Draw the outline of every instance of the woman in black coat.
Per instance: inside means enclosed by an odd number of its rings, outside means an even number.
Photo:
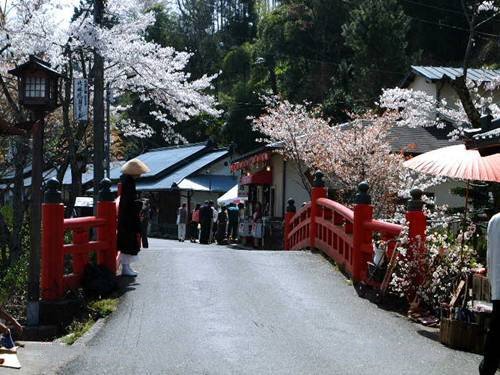
[[[122,268],[121,274],[124,276],[137,276],[137,273],[129,265],[136,260],[141,247],[141,235],[140,208],[137,194],[135,181],[142,173],[146,173],[150,170],[144,163],[137,159],[132,159],[122,167],[120,202],[119,201],[118,218],[117,247],[120,252],[120,261]]]

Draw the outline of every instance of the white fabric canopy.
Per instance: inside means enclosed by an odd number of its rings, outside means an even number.
[[[227,205],[231,203],[233,203],[237,204],[241,202],[247,201],[247,197],[238,197],[238,185],[236,185],[233,187],[223,195],[219,198],[217,199],[217,203],[219,206],[223,205]]]

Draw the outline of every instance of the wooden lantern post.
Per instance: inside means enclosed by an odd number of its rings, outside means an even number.
[[[31,111],[36,121],[31,129],[33,141],[32,150],[32,172],[31,195],[31,231],[30,235],[31,243],[29,262],[28,287],[28,300],[27,317],[28,325],[37,325],[39,321],[40,271],[41,222],[41,208],[43,195],[42,190],[44,119],[46,115],[58,107],[58,101],[59,81],[62,76],[56,71],[51,68],[49,64],[34,56],[30,56],[29,61],[8,72],[18,78],[19,101],[20,105]]]

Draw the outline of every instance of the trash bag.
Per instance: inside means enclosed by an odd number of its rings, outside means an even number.
[[[97,265],[89,263],[85,268],[82,280],[82,286],[86,296],[92,298],[108,297],[118,288],[118,284],[116,275],[103,265]]]

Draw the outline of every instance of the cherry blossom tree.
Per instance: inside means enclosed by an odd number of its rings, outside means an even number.
[[[4,24],[0,32],[1,49],[3,53],[0,61],[3,71],[24,60],[31,54],[40,55],[46,58],[57,68],[63,68],[70,62],[74,71],[85,77],[92,73],[92,52],[97,51],[104,57],[106,81],[112,83],[113,87],[118,93],[127,92],[137,93],[142,101],[154,103],[159,109],[151,114],[168,127],[202,113],[218,116],[215,97],[205,94],[215,77],[205,75],[197,79],[192,79],[185,69],[191,57],[189,53],[158,45],[145,39],[146,29],[156,21],[154,12],[148,11],[144,2],[117,0],[106,1],[104,26],[94,24],[92,5],[84,2],[71,21],[64,23],[53,16],[69,5],[63,0],[14,0],[6,2],[4,12]]]
[[[286,100],[281,100],[277,97],[263,97],[262,100],[266,103],[267,108],[264,114],[258,118],[253,119],[253,128],[265,136],[258,141],[270,144],[276,143],[280,146],[279,151],[288,159],[293,161],[305,189],[309,192],[312,186],[308,177],[314,169],[320,167],[310,160],[321,158],[325,154],[326,148],[319,144],[317,137],[329,128],[327,123],[321,118],[310,114],[305,104],[293,104]]]
[[[155,111],[150,114],[165,124],[162,134],[169,139],[175,139],[176,135],[172,127],[174,123],[184,121],[201,113],[218,115],[215,98],[207,93],[215,76],[204,76],[193,80],[186,70],[191,54],[158,45],[145,39],[146,29],[155,22],[154,12],[148,11],[149,7],[164,1],[107,0],[102,27],[95,24],[93,18],[93,2],[82,0],[73,13],[72,3],[64,0],[5,0],[0,6],[0,88],[3,113],[7,118],[22,121],[28,116],[17,104],[17,83],[7,74],[8,70],[27,60],[29,55],[36,55],[50,62],[54,68],[64,73],[66,77],[61,94],[61,109],[52,116],[46,126],[47,154],[54,157],[53,163],[58,166],[58,179],[61,180],[70,165],[72,176],[71,201],[82,192],[82,174],[91,156],[91,127],[88,122],[74,122],[72,114],[72,79],[79,77],[88,78],[91,82],[94,77],[94,51],[104,57],[105,80],[112,85],[117,96],[133,92],[141,101],[154,103]],[[29,154],[26,139],[19,138],[13,148],[16,173],[16,185],[15,213],[23,212],[21,205],[24,191],[23,170]],[[146,124],[126,123],[127,134],[135,136],[148,136]],[[71,19],[63,19],[61,14],[73,15]]]
[[[410,89],[398,88],[393,88],[389,89],[384,89],[379,100],[379,106],[384,109],[398,112],[399,116],[396,120],[396,124],[400,126],[415,127],[428,127],[435,126],[439,128],[444,128],[447,123],[452,123],[456,129],[449,134],[451,140],[456,140],[462,135],[464,130],[471,127],[470,119],[460,100],[458,100],[454,103],[448,103],[445,99],[438,100],[432,96],[422,91]],[[468,81],[468,86],[474,106],[477,111],[487,111],[495,117],[500,116],[500,108],[497,104],[493,102],[493,92],[497,86],[497,82],[489,82],[480,86],[472,81]]]
[[[351,202],[358,184],[363,181],[368,181],[377,216],[390,216],[399,198],[408,197],[410,189],[417,187],[425,189],[442,181],[442,179],[418,175],[403,168],[404,154],[392,150],[388,138],[389,132],[395,121],[395,116],[390,113],[380,116],[370,113],[358,118],[347,124],[333,126],[313,111],[308,110],[306,104],[294,104],[274,98],[269,100],[266,113],[253,121],[254,129],[264,134],[263,142],[278,143],[284,156],[294,161],[302,178],[306,180],[307,173],[318,169],[324,172],[330,184],[337,192],[340,200],[346,203]]]

